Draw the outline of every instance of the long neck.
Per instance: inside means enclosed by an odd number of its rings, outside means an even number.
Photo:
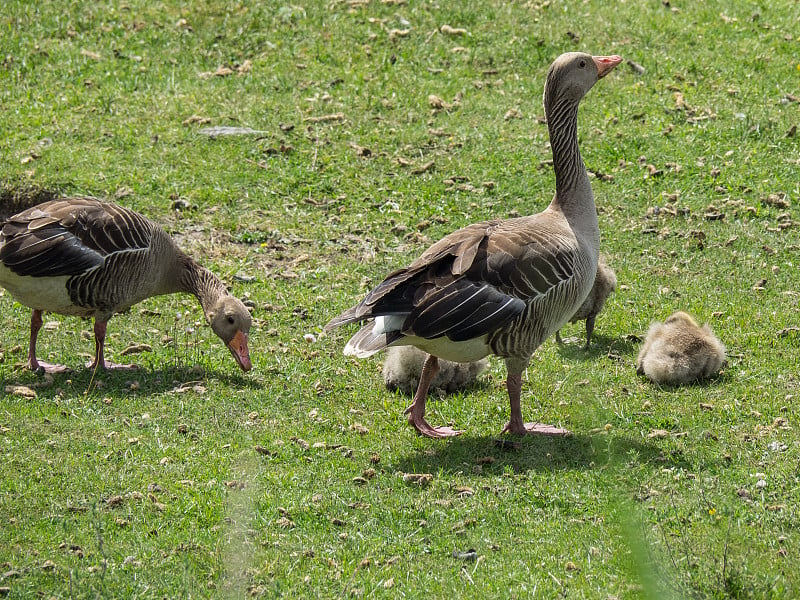
[[[591,189],[587,173],[581,157],[578,144],[577,125],[578,102],[563,98],[554,100],[550,106],[546,107],[546,115],[553,158],[553,163],[556,179],[556,195],[554,202],[564,208],[564,203],[573,198],[580,198],[591,197]]]
[[[205,314],[211,309],[219,298],[228,294],[226,287],[220,279],[209,270],[201,266],[188,256],[184,255],[180,258],[181,266],[179,280],[180,290],[192,294],[198,299]]]

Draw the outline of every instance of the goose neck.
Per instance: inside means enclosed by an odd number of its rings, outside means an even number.
[[[567,99],[562,99],[555,102],[547,112],[547,118],[550,141],[553,157],[553,163],[556,179],[556,190],[558,198],[567,198],[585,191],[588,184],[588,177],[579,150],[577,131],[577,123],[578,103]]]
[[[193,294],[198,300],[205,314],[207,314],[221,296],[227,295],[227,290],[223,282],[209,270],[201,266],[188,257],[186,257],[180,280],[182,291]]]

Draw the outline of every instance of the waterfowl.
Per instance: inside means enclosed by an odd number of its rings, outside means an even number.
[[[618,56],[593,56],[583,53],[569,53],[559,56],[549,68],[544,90],[544,107],[550,138],[557,190],[549,206],[538,214],[505,220],[494,220],[471,224],[440,239],[408,266],[391,273],[360,302],[328,322],[326,329],[357,322],[366,322],[345,346],[344,354],[364,358],[392,345],[413,345],[428,353],[414,398],[407,411],[409,423],[422,435],[437,438],[462,434],[454,428],[432,426],[424,419],[426,397],[431,381],[439,369],[439,358],[455,362],[474,362],[492,353],[504,359],[507,370],[506,384],[510,405],[510,420],[502,431],[514,434],[568,434],[568,430],[523,420],[520,402],[522,377],[536,348],[569,320],[589,294],[597,271],[600,235],[597,214],[589,178],[579,152],[577,132],[577,114],[580,101],[593,85],[623,60]]]
[[[607,298],[616,288],[617,281],[615,273],[608,265],[605,257],[601,255],[598,261],[598,268],[592,289],[578,310],[568,322],[573,323],[582,320],[586,320],[586,341],[583,349],[589,348],[596,318],[603,307]],[[556,340],[559,344],[563,343],[559,331],[555,333]]]
[[[382,372],[386,387],[391,391],[399,390],[406,394],[413,394],[419,382],[423,366],[427,358],[427,354],[413,346],[394,346],[387,349]],[[477,378],[488,366],[488,359],[483,359],[467,363],[457,363],[444,360],[438,360],[439,371],[429,384],[430,389],[438,389],[448,393],[454,393],[465,389],[474,384]]]
[[[108,320],[114,315],[151,296],[180,292],[190,293],[198,298],[210,327],[224,342],[241,368],[246,372],[252,368],[247,345],[252,316],[242,302],[231,295],[218,277],[181,251],[170,237],[154,222],[127,208],[88,197],[75,197],[46,202],[32,207],[7,219],[0,228],[0,284],[20,303],[32,309],[28,364],[29,369],[63,373],[66,367],[41,361],[36,358],[36,343],[43,311],[93,318],[96,347],[94,359],[89,368],[129,368],[133,365],[120,365],[104,360],[104,346]]]
[[[688,314],[682,311],[677,311],[668,317],[663,323],[655,322],[651,324],[644,343],[636,359],[637,374],[644,375],[654,382],[663,385],[679,385],[686,384],[716,375],[726,362],[726,351],[724,346],[714,334],[708,324],[701,326]]]

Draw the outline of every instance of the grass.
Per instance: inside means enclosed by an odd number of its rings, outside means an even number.
[[[0,10],[0,208],[5,215],[54,194],[90,194],[117,199],[164,224],[186,248],[254,303],[253,372],[242,376],[206,326],[192,298],[151,299],[110,321],[110,359],[134,342],[154,349],[138,356],[139,373],[94,375],[79,367],[93,349],[90,323],[51,314],[40,338],[40,356],[77,367],[72,374],[47,380],[23,370],[28,313],[5,293],[0,299],[0,377],[4,386],[28,386],[35,399],[7,392],[0,399],[0,593],[8,597],[362,597],[781,598],[799,595],[797,376],[798,331],[798,134],[800,83],[797,4],[787,0],[767,4],[672,1],[663,3],[543,2],[200,2],[10,2]],[[348,331],[322,336],[320,327],[384,276],[450,230],[481,219],[537,212],[548,203],[554,185],[540,99],[545,71],[556,54],[573,49],[624,56],[646,68],[641,76],[623,64],[589,94],[581,109],[579,129],[584,160],[593,172],[605,252],[621,284],[600,315],[591,351],[543,345],[526,374],[523,406],[527,417],[568,426],[576,435],[566,440],[523,440],[515,450],[495,445],[508,410],[499,362],[476,389],[430,405],[432,423],[457,422],[466,435],[445,443],[416,438],[401,415],[408,399],[382,390],[378,360],[354,361],[340,355]],[[709,322],[730,351],[725,373],[707,385],[661,390],[636,376],[632,363],[647,325],[679,308]],[[209,126],[252,127],[258,135],[208,137],[200,131]],[[404,473],[431,473],[426,487],[404,483]],[[448,109],[431,109],[430,95],[441,97]],[[444,35],[441,25],[467,30],[465,35]],[[452,555],[475,549],[476,562]]]

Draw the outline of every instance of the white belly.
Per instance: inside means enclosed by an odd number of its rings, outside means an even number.
[[[428,353],[443,359],[453,362],[465,363],[479,360],[492,353],[485,336],[460,342],[454,342],[445,336],[433,339],[427,339],[410,336],[404,338],[391,345],[395,346],[404,345],[413,345]]]
[[[67,315],[89,316],[93,314],[94,310],[76,306],[71,301],[66,286],[69,276],[47,277],[39,277],[19,276],[0,263],[0,286],[9,291],[16,301],[30,308]]]

